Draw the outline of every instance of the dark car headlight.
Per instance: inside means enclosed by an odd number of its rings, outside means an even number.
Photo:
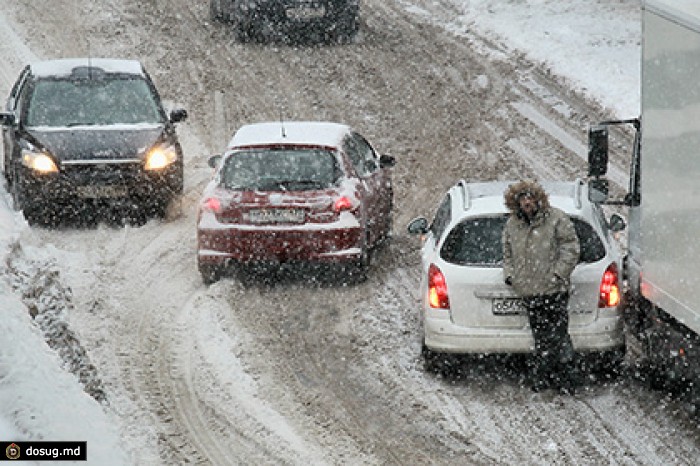
[[[40,174],[49,174],[58,172],[58,167],[54,161],[47,153],[33,150],[23,150],[21,160],[23,165]]]
[[[175,162],[178,158],[178,153],[176,147],[173,145],[158,145],[147,151],[144,162],[144,169],[148,171],[159,170],[166,168]]]

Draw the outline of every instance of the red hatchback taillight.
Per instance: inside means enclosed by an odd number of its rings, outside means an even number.
[[[601,308],[618,306],[620,299],[620,293],[618,271],[617,265],[613,262],[606,270],[603,275],[600,286],[598,307]]]
[[[428,299],[431,308],[444,309],[449,309],[449,300],[445,276],[437,266],[433,264],[431,264],[428,271]]]
[[[214,197],[208,197],[202,204],[202,211],[212,212],[215,214],[221,213],[221,202],[218,198]]]
[[[333,206],[335,213],[339,213],[342,211],[348,211],[352,210],[354,206],[352,201],[347,196],[343,196],[336,199]]]

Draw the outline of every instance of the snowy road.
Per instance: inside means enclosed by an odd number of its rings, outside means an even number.
[[[449,1],[365,0],[360,36],[355,44],[330,46],[237,44],[226,26],[208,22],[208,2],[177,0],[105,0],[98,2],[27,0],[2,7],[8,24],[0,24],[0,58],[9,65],[0,74],[0,88],[5,92],[27,59],[92,55],[133,57],[143,60],[166,100],[187,108],[191,118],[179,128],[186,155],[186,185],[178,215],[142,226],[28,231],[13,259],[24,270],[57,269],[57,285],[72,291],[65,294],[70,324],[97,369],[109,406],[121,421],[121,436],[134,464],[632,464],[639,465],[694,464],[700,454],[699,430],[666,399],[625,375],[611,382],[592,382],[576,397],[532,393],[520,384],[522,373],[497,360],[465,361],[471,370],[461,377],[441,378],[422,372],[417,312],[418,244],[405,234],[405,224],[416,215],[431,215],[441,193],[457,179],[483,180],[520,178],[567,179],[585,175],[585,131],[590,123],[609,116],[554,79],[547,71],[474,32],[441,27],[457,15]],[[282,276],[274,286],[227,279],[208,288],[202,285],[195,266],[195,205],[210,172],[205,162],[243,122],[278,119],[281,110],[287,119],[327,119],[350,123],[398,161],[394,174],[396,205],[393,242],[379,252],[366,283],[350,286],[312,283],[308,278]],[[624,156],[620,155],[611,179],[624,184]],[[26,47],[9,30],[25,37]]]

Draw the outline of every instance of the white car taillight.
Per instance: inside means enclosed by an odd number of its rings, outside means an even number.
[[[608,267],[604,273],[601,282],[600,287],[598,307],[601,308],[618,306],[620,299],[620,293],[618,271],[617,265],[613,263],[608,266]]]
[[[436,265],[431,264],[428,271],[428,300],[431,308],[442,309],[449,309],[449,299],[445,276]]]

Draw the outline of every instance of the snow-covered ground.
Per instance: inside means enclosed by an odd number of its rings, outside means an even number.
[[[568,79],[572,87],[588,95],[621,117],[637,116],[639,109],[640,10],[638,1],[606,0],[571,0],[564,2],[545,0],[451,0],[463,14],[443,26],[458,33],[470,28],[509,48],[520,51],[534,61],[544,62],[555,73]],[[46,343],[44,335],[8,281],[0,281],[0,440],[88,440],[91,464],[128,464],[127,456],[114,422],[96,399],[86,393],[76,377],[63,368],[65,364]],[[0,188],[0,270],[8,267],[5,258],[10,248],[23,247],[25,255],[41,257],[50,253],[30,246],[25,240],[33,234],[21,215],[13,211],[7,194]],[[4,63],[0,73],[0,95],[3,100],[22,65],[17,59],[30,60],[36,59],[10,23],[3,16],[3,7],[0,3],[0,53]],[[428,14],[409,0],[397,0],[416,16]],[[6,60],[4,47],[11,47],[15,54]]]

